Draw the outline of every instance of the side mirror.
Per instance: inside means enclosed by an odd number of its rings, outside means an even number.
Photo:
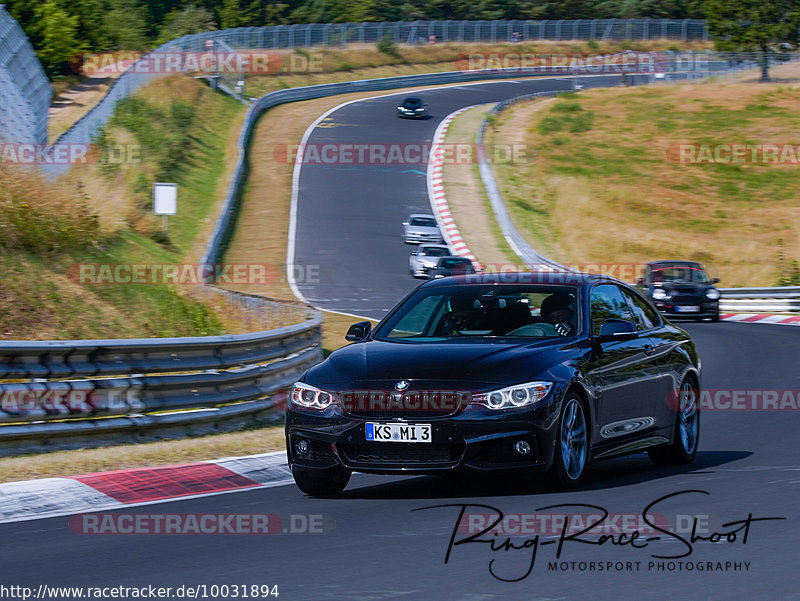
[[[403,222],[402,223],[403,226],[408,226],[409,224],[409,222],[407,221],[405,221]]]
[[[645,285],[645,281],[643,277],[641,277],[637,279],[636,282],[638,286],[643,286]]]
[[[364,340],[370,335],[372,323],[368,321],[363,321],[351,325],[348,330],[345,336],[346,340],[355,342]]]
[[[416,251],[412,251],[411,254],[411,256],[415,256],[419,253]]]
[[[712,284],[714,284],[719,283],[720,279],[719,278],[715,278],[713,279],[712,280]]]
[[[596,338],[600,342],[618,341],[635,339],[637,334],[635,325],[630,321],[613,318],[608,318],[601,324],[600,331]]]

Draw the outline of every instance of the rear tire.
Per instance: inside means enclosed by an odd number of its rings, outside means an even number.
[[[563,401],[560,415],[557,424],[556,443],[553,462],[548,474],[550,481],[557,487],[561,489],[571,489],[579,486],[583,478],[589,454],[589,442],[587,413],[580,397],[574,392],[569,392]]]
[[[691,463],[695,460],[699,441],[700,431],[699,388],[691,377],[687,377],[683,381],[679,390],[678,399],[679,405],[676,412],[675,428],[672,444],[659,446],[648,450],[648,454],[652,462],[657,465],[682,465]]]
[[[325,497],[336,496],[342,492],[348,483],[351,475],[350,471],[344,468],[335,468],[323,470],[310,470],[292,466],[292,473],[295,483],[302,492],[310,496],[316,496]]]

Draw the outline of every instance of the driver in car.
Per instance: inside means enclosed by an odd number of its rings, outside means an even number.
[[[574,333],[575,313],[572,307],[573,299],[571,295],[563,293],[554,293],[543,300],[541,307],[541,315],[542,321],[551,324],[560,336],[568,336]]]

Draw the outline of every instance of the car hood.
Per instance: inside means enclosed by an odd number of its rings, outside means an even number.
[[[332,353],[326,360],[310,369],[303,380],[311,385],[325,387],[333,391],[388,382],[392,385],[401,380],[433,382],[457,382],[462,385],[471,384],[474,390],[484,389],[542,378],[547,379],[549,370],[555,365],[567,360],[579,352],[574,343],[566,345],[564,340],[547,340],[522,343],[452,341],[411,343],[371,340],[366,342],[351,344]]]
[[[406,232],[410,232],[422,234],[435,234],[439,232],[438,226],[423,226],[410,225],[406,226]]]

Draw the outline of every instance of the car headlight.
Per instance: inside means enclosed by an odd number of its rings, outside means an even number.
[[[337,400],[335,395],[321,390],[309,385],[298,382],[294,386],[291,397],[293,403],[299,406],[312,409],[323,410],[327,408]]]
[[[670,296],[663,288],[657,287],[653,289],[652,295],[653,299],[658,300],[665,300],[670,298]]]
[[[705,294],[708,299],[713,300],[718,300],[720,297],[720,291],[715,288],[711,288],[707,290]]]
[[[553,386],[553,382],[539,381],[533,381],[485,393],[478,394],[473,396],[473,402],[484,406],[493,410],[498,410],[523,407],[536,404],[546,398]]]

